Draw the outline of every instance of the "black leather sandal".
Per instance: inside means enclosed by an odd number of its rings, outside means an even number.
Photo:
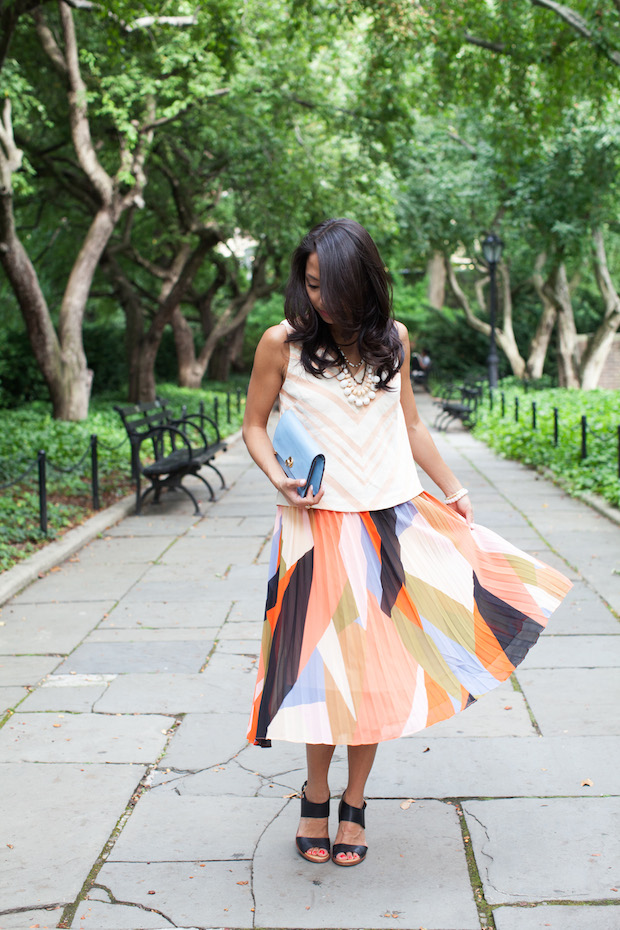
[[[329,838],[320,837],[316,838],[301,837],[297,836],[296,841],[297,849],[300,855],[309,862],[318,863],[324,863],[329,861],[330,857],[330,842]],[[307,782],[305,782],[300,792],[301,800],[301,816],[309,818],[328,818],[330,809],[330,799],[322,803],[317,803],[311,802],[306,798],[305,793]],[[310,849],[326,849],[326,856],[317,856],[310,853]]]
[[[334,844],[332,856],[332,860],[335,864],[345,867],[358,865],[363,861],[367,853],[368,847],[364,845],[359,845],[342,843]],[[339,821],[348,821],[353,822],[365,829],[365,813],[366,803],[365,801],[362,808],[356,808],[346,803],[342,797],[339,807]],[[356,859],[346,859],[340,860],[336,857],[342,853],[349,852],[360,857]]]

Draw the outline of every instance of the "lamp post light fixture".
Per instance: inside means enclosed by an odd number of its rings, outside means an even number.
[[[488,357],[488,366],[489,388],[494,389],[498,384],[498,359],[496,347],[495,328],[497,301],[496,268],[501,258],[504,243],[500,237],[493,233],[488,233],[482,243],[482,251],[489,269],[490,285],[490,323],[491,327],[489,352]]]

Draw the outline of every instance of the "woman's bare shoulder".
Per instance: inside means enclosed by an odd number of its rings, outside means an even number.
[[[409,336],[408,331],[405,325],[399,321],[395,320],[395,325],[400,339],[403,344],[409,343]]]
[[[261,338],[260,343],[269,348],[283,347],[287,344],[288,334],[285,326],[281,323],[280,323],[268,328],[263,334]]]

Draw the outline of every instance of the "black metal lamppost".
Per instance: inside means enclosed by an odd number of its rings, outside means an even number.
[[[492,390],[498,386],[498,358],[496,349],[495,326],[497,303],[496,268],[502,254],[503,242],[500,237],[493,233],[489,233],[482,242],[482,251],[489,269],[490,283],[490,323],[491,327],[489,352],[488,357],[488,368],[489,386]]]

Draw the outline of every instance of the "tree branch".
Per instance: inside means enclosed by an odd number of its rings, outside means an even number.
[[[87,0],[63,0],[74,9],[90,11],[96,10],[106,12],[107,16],[128,33],[155,25],[168,25],[176,27],[184,27],[197,25],[198,21],[197,14],[181,16],[146,16],[140,17],[131,23],[127,23],[118,16],[110,11],[105,9],[104,5]]]
[[[0,123],[0,174],[2,186],[1,194],[10,195],[12,191],[12,174],[20,168],[22,163],[23,153],[16,145],[13,132],[11,103],[10,98],[6,96]]]
[[[490,325],[484,321],[479,319],[473,312],[468,299],[461,287],[458,281],[453,267],[451,262],[447,260],[446,264],[448,280],[452,291],[462,309],[464,310],[467,321],[471,327],[487,336],[490,334]]]
[[[33,13],[36,31],[44,51],[49,57],[57,71],[65,77],[67,74],[67,64],[64,56],[51,30],[45,20],[41,9],[36,8]]]
[[[549,10],[565,22],[574,30],[583,37],[587,39],[597,50],[613,63],[620,66],[620,52],[608,48],[593,32],[589,27],[586,20],[578,13],[571,8],[554,0],[529,0],[533,5]]]
[[[464,38],[467,43],[501,54],[506,53],[506,46],[502,43],[497,43],[476,37],[470,34],[465,34]]]

